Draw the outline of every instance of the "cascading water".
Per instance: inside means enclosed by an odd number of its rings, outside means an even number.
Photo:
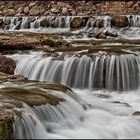
[[[4,28],[4,29],[12,31],[16,30],[17,32],[17,30],[24,31],[28,31],[26,30],[31,31],[48,32],[46,33],[50,32],[54,33],[53,32],[57,33],[58,32],[62,32],[69,31],[70,27],[70,23],[71,17],[66,17],[62,16],[58,17],[49,16],[45,17],[41,17],[37,16],[38,17],[21,17],[23,18],[17,17],[8,17],[4,18],[2,17],[0,18],[4,20],[4,21],[6,20],[10,22],[10,25],[6,25]],[[46,22],[44,26],[43,22]],[[42,25],[41,23],[42,21]]]
[[[83,99],[94,107],[89,109],[85,111],[78,104],[68,97],[67,97],[67,102],[63,103],[56,107],[44,105],[37,107],[30,107],[24,104],[23,113],[22,117],[15,118],[14,123],[13,129],[14,127],[14,138],[19,139],[35,139],[39,138],[52,139],[56,138],[60,139],[65,138],[110,138],[140,138],[139,132],[140,130],[140,117],[130,116],[135,110],[137,108],[135,104],[135,96],[140,102],[140,96],[136,93],[140,91],[138,91],[133,94],[131,92],[127,92],[127,95],[125,93],[123,94],[114,93],[114,92],[110,93],[103,91],[97,91],[75,90]],[[127,102],[131,104],[130,106],[122,102]],[[130,99],[126,96],[128,96],[134,99],[130,101]],[[121,102],[115,103],[116,99]]]
[[[128,19],[128,26],[123,28],[119,28],[114,26],[112,26],[112,21],[111,23],[112,17],[108,15],[106,16],[98,16],[86,17],[87,19],[84,24],[84,25],[77,29],[71,27],[71,23],[75,17],[76,16],[57,16],[59,17],[53,16],[47,16],[27,17],[0,17],[4,22],[2,23],[4,23],[0,28],[5,30],[14,31],[27,31],[31,32],[50,33],[72,33],[72,37],[71,35],[70,38],[79,39],[74,35],[73,37],[73,34],[77,33],[82,35],[81,39],[87,39],[96,38],[100,32],[108,32],[116,37],[127,38],[135,39],[139,39],[140,33],[140,16],[138,15],[130,15],[126,16]],[[85,17],[80,16],[80,17],[83,21]],[[92,34],[90,38],[88,35],[88,34]]]
[[[59,139],[68,138],[98,138],[103,139],[116,138],[140,138],[140,117],[132,115],[135,111],[140,111],[139,79],[140,61],[139,55],[133,53],[131,54],[120,54],[120,55],[112,53],[108,54],[107,53],[88,55],[64,55],[56,57],[52,56],[42,55],[42,52],[34,52],[30,54],[11,55],[11,57],[15,59],[17,63],[15,74],[19,74],[23,75],[29,79],[50,82],[61,83],[77,89],[69,90],[65,93],[58,90],[54,91],[40,87],[41,91],[38,92],[37,84],[35,89],[30,89],[26,84],[24,88],[28,88],[21,94],[29,95],[25,93],[26,90],[31,92],[35,90],[35,94],[42,94],[44,98],[46,93],[65,100],[56,105],[46,104],[34,105],[32,106],[27,103],[25,98],[22,102],[23,107],[21,109],[22,115],[14,118],[13,131],[15,139],[50,139],[61,138]],[[47,17],[48,23],[46,27],[41,27],[41,21],[46,17],[37,17],[31,22],[28,17],[25,17],[20,20],[16,21],[16,17],[10,19],[11,22],[10,26],[6,25],[5,29],[16,30],[33,30],[44,29],[51,32],[53,28],[55,31],[68,31],[70,28],[70,23],[71,17]],[[99,29],[93,27],[97,18],[90,17],[87,22],[86,27],[83,27],[82,31],[88,31],[93,30],[98,33]],[[139,16],[134,16],[129,22],[131,27],[130,29],[136,28],[137,30],[140,26],[138,20]],[[111,20],[109,16],[104,16],[104,27],[107,31],[111,29]],[[30,95],[28,100],[38,99],[38,95],[34,98]],[[0,88],[4,88],[4,86],[0,84]],[[6,100],[2,100],[2,102],[7,102],[7,97]],[[10,92],[10,101],[12,96]],[[14,99],[16,96],[12,95]],[[11,83],[10,88],[13,86]]]
[[[53,57],[43,57],[38,55],[38,56],[33,55],[28,57],[28,55],[22,59],[15,57],[17,61],[17,67],[15,72],[16,74],[20,74],[25,76],[32,80],[46,81],[49,82],[61,83],[72,87],[79,88],[100,89],[105,88],[105,89],[122,91],[124,90],[128,90],[137,89],[139,86],[139,56],[136,56],[132,54],[123,55],[106,55],[102,54],[104,55],[96,55],[92,57],[85,56],[78,57],[74,55],[72,56],[67,55],[61,60],[54,59]]]

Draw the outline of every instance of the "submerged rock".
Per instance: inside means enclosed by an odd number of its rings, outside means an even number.
[[[16,67],[16,63],[13,59],[5,57],[6,56],[0,56],[0,72],[2,72],[8,74],[14,74],[14,71]]]

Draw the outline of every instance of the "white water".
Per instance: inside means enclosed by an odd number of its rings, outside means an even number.
[[[61,107],[63,112],[67,117],[66,118],[60,117],[63,114],[57,115],[53,115],[58,117],[59,120],[56,124],[54,120],[51,126],[51,132],[48,128],[46,131],[46,126],[50,127],[49,126],[49,122],[44,114],[44,120],[42,122],[41,111],[38,118],[35,112],[25,105],[25,110],[26,114],[24,115],[22,120],[16,118],[15,126],[16,138],[41,138],[52,139],[56,138],[61,139],[63,138],[68,139],[78,138],[82,138],[112,139],[119,139],[126,138],[124,139],[140,138],[140,116],[131,116],[136,111],[140,111],[140,99],[139,90],[125,93],[125,92],[121,94],[116,92],[111,92],[100,90],[96,91],[84,90],[80,90],[74,89],[74,91],[78,93],[87,103],[92,106],[88,110],[84,110],[80,113],[83,118],[80,122],[79,117],[80,107],[78,104],[70,102],[69,103],[66,110],[60,105],[60,109]],[[71,125],[65,125],[64,127],[64,122],[68,120],[71,122]],[[54,109],[54,112],[57,113],[57,109]],[[53,113],[53,109],[49,110]],[[39,108],[40,112],[42,107]]]
[[[20,19],[19,21],[17,17],[0,17],[0,19],[4,19],[2,20],[9,19],[11,23],[12,24],[4,26],[4,30],[15,31],[29,32],[48,33],[62,33],[66,32],[77,33],[86,33],[93,32],[95,35],[99,33],[100,31],[98,27],[95,27],[95,24],[98,19],[103,19],[104,21],[104,26],[102,30],[102,31],[113,30],[118,33],[119,37],[133,39],[140,39],[140,16],[138,15],[132,15],[132,17],[128,16],[127,15],[129,22],[129,27],[125,28],[122,28],[118,29],[114,27],[112,27],[111,22],[111,17],[109,16],[94,16],[89,18],[86,24],[86,26],[81,28],[82,29],[77,29],[71,32],[70,23],[73,18],[72,16],[61,16],[57,17],[53,16],[46,16],[48,17],[42,16],[41,17],[39,16],[35,17],[35,21],[30,20],[31,17],[22,17],[21,21]],[[48,26],[46,27],[42,27],[40,24],[43,19],[47,18]],[[94,36],[91,38],[88,37],[87,34],[83,34],[82,40],[83,39],[91,39],[96,37]],[[81,39],[76,37],[78,36],[72,36],[69,38],[65,38],[70,40],[74,38],[74,39],[78,40]],[[3,31],[3,28],[2,29]]]
[[[85,55],[81,57],[80,57],[73,55],[71,56],[67,55],[61,60],[54,59],[53,57],[47,57],[35,53],[31,54],[16,55],[10,56],[17,61],[17,66],[15,72],[16,74],[20,74],[23,75],[29,79],[34,80],[45,81],[50,82],[61,83],[67,85],[71,87],[79,88],[100,89],[116,90],[120,91],[121,90],[123,91],[128,90],[137,89],[139,85],[139,56],[136,56],[132,54],[122,55],[107,55],[105,54],[101,55],[97,54],[92,57],[92,58]]]
[[[34,139],[38,138],[53,139],[57,138],[60,139],[77,139],[81,138],[98,139],[129,139],[140,138],[140,116],[133,116],[132,114],[137,111],[140,111],[140,89],[135,90],[121,92],[119,91],[111,91],[99,89],[100,90],[78,89],[74,89],[72,90],[80,96],[75,96],[75,94],[71,96],[64,95],[63,93],[57,91],[50,93],[54,95],[62,98],[67,101],[55,107],[50,105],[44,105],[37,107],[32,108],[25,104],[23,111],[24,111],[23,118],[15,118],[14,130],[15,138],[21,138]],[[117,73],[117,77],[122,79],[122,85],[119,84],[119,80],[115,84],[119,86],[131,88],[131,85],[135,85],[136,78],[134,78],[135,74],[139,77],[139,71],[137,71],[137,67],[139,70],[139,57],[132,55],[120,55],[120,61],[115,61],[118,62],[114,67],[114,59],[118,60],[119,56],[112,55],[111,60],[107,62],[110,66],[108,70],[109,71],[107,79],[112,80],[112,73],[114,69],[116,69]],[[43,57],[41,52],[32,52],[29,54],[18,55],[16,54],[10,56],[17,61],[18,66],[16,70],[17,71],[21,74],[21,72],[26,71],[23,74],[30,76],[32,73],[28,70],[32,69],[36,73],[32,74],[35,76],[44,71],[44,74],[47,68],[44,68],[52,61],[52,57]],[[51,70],[50,78],[51,80],[51,76],[55,76],[59,79],[60,73],[57,71],[60,70],[59,65],[61,65],[62,61],[56,61],[54,59],[52,65],[53,69],[49,66]],[[70,60],[76,58],[74,56],[65,60],[71,64],[63,64],[65,69],[63,73],[64,78],[63,81],[67,80],[67,72],[69,72],[69,66],[71,66],[72,61]],[[82,63],[84,59],[89,60],[85,55],[79,62],[79,67],[82,67]],[[83,108],[83,104],[90,105],[85,109]],[[95,62],[97,66],[99,59],[99,55]],[[100,64],[102,64],[105,60],[105,55],[102,60]],[[34,63],[39,67],[32,68]],[[100,65],[101,75],[102,71],[103,65]],[[119,66],[122,72],[118,70]],[[84,77],[85,76],[83,71],[82,73]],[[76,79],[80,77],[75,76]],[[80,99],[82,97],[83,101]],[[29,62],[29,65],[26,63]],[[111,86],[111,82],[109,85]],[[39,76],[36,77],[39,78]],[[71,95],[71,93],[68,94]]]

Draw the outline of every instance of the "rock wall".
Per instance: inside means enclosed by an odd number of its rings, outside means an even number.
[[[0,1],[0,16],[24,16],[28,15],[35,16],[39,15],[44,16],[42,15],[46,16],[50,15],[51,16],[58,16],[63,15],[68,16],[68,15],[72,16],[76,16],[76,15],[80,16],[89,15],[104,15],[108,14],[113,15],[119,14],[117,15],[124,14],[140,14],[140,1],[138,0],[126,0],[128,1],[122,0],[119,1],[115,0],[107,0],[83,1],[56,1],[58,0],[53,1],[49,1],[45,0],[47,1]]]

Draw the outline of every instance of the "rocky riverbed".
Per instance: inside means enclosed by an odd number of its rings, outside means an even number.
[[[99,1],[101,2],[94,0],[96,1],[25,1],[1,1],[0,4],[0,15],[3,16],[19,16],[19,15],[23,16],[27,15],[36,16],[40,15],[49,16],[47,15],[54,16],[58,16],[62,15],[67,16],[74,16],[79,15],[77,16],[98,15],[114,14],[113,15],[119,14],[117,15],[124,14],[140,14],[139,12],[140,4],[138,0],[132,1],[134,0],[125,1],[121,1],[111,0],[113,1],[108,0],[104,1]]]

